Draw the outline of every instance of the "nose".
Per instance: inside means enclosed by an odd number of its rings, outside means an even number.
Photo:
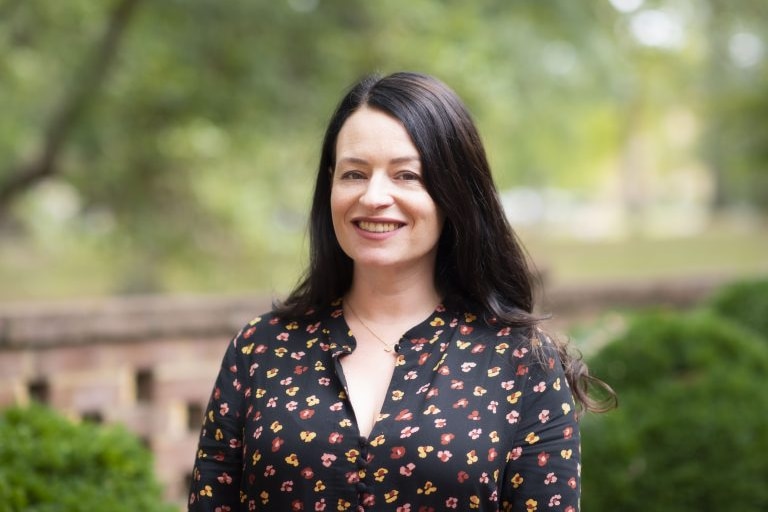
[[[378,209],[389,206],[394,203],[392,184],[386,174],[380,173],[373,173],[366,185],[366,189],[360,197],[359,201],[363,206],[374,209]]]

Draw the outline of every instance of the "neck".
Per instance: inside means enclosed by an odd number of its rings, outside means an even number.
[[[406,319],[416,322],[422,320],[433,311],[442,298],[435,287],[432,272],[389,272],[385,273],[364,271],[356,268],[354,274],[352,286],[345,300],[351,303],[358,314],[378,324],[399,323]]]

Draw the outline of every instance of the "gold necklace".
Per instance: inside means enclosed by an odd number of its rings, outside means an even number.
[[[397,345],[397,343],[394,347],[386,342],[375,333],[362,319],[354,310],[349,302],[345,302],[345,304],[353,315],[367,331],[377,339],[384,347],[385,352],[390,353],[394,352]]]

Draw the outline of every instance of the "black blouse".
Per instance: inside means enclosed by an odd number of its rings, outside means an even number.
[[[474,314],[438,308],[427,320],[409,330],[400,340],[394,373],[381,411],[368,438],[359,435],[339,357],[356,349],[339,301],[321,315],[308,316],[306,321],[286,321],[272,314],[253,319],[229,344],[210,400],[200,438],[189,500],[190,511],[389,511],[408,512],[445,510],[578,511],[580,486],[580,444],[572,396],[554,348],[546,340],[540,350],[532,350],[534,342],[510,327],[490,327]]]

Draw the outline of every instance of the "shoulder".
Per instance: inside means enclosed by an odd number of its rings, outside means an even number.
[[[286,342],[293,338],[303,338],[313,335],[322,330],[324,324],[330,319],[341,315],[340,305],[332,305],[318,310],[308,310],[300,315],[284,315],[275,310],[268,311],[254,317],[243,326],[233,339],[233,344],[237,346],[257,342],[266,343],[273,340]]]

